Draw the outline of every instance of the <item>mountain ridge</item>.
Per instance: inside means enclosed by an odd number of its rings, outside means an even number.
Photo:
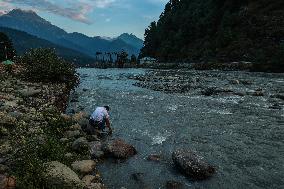
[[[84,34],[76,32],[69,33],[57,26],[52,24],[48,21],[42,18],[33,11],[26,11],[19,9],[14,9],[8,13],[0,16],[0,26],[14,29],[28,33],[39,38],[47,40],[53,43],[67,48],[72,49],[85,54],[94,58],[97,51],[98,52],[106,52],[113,51],[120,52],[123,48],[129,55],[133,54],[138,55],[140,51],[140,46],[136,46],[124,40],[120,38],[116,39],[121,41],[119,43],[116,40],[114,45],[114,40],[107,40],[100,37],[90,37]],[[111,48],[112,44],[117,48]],[[120,46],[116,45],[120,43]]]

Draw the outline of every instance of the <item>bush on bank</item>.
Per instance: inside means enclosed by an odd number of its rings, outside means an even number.
[[[68,87],[73,87],[78,84],[79,78],[76,73],[75,66],[67,62],[63,59],[57,56],[54,49],[49,49],[39,48],[37,49],[32,49],[19,58],[19,62],[23,65],[24,69],[23,74],[24,78],[31,81],[40,82],[51,82],[66,83]]]
[[[69,158],[65,157],[65,153],[72,152],[71,146],[60,141],[60,138],[64,137],[64,132],[74,123],[71,121],[69,121],[63,118],[58,111],[54,110],[46,111],[38,118],[47,124],[42,124],[40,128],[37,128],[38,131],[33,134],[27,131],[30,126],[26,125],[19,125],[15,131],[11,133],[14,139],[15,145],[21,147],[13,153],[13,158],[15,161],[13,164],[12,175],[16,176],[17,180],[17,187],[23,189],[29,189],[48,188],[45,177],[45,173],[46,167],[45,163],[52,161],[58,161],[66,165],[70,165],[73,161],[82,156],[82,155],[73,153],[75,157]]]

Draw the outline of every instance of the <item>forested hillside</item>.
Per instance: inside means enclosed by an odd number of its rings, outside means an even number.
[[[167,62],[216,61],[224,62],[237,61],[252,61],[257,63],[274,64],[283,64],[284,56],[284,1],[278,0],[181,0],[171,0],[165,7],[164,11],[157,22],[152,22],[145,32],[145,39],[144,46],[141,52],[141,56],[149,56],[158,58],[161,61]]]
[[[69,61],[78,65],[83,65],[93,63],[95,60],[87,55],[81,53],[74,50],[63,47],[52,43],[46,40],[38,38],[38,37],[30,35],[28,33],[8,28],[0,27],[0,34],[1,32],[7,35],[11,40],[12,41],[18,55],[21,55],[33,48],[50,48],[55,49],[56,53],[60,56]]]

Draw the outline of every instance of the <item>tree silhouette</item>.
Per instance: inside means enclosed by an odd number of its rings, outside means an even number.
[[[16,52],[13,46],[12,42],[9,38],[5,33],[0,32],[0,60],[1,62],[7,59],[13,60],[16,55]]]

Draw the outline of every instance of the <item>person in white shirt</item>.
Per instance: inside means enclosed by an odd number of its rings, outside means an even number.
[[[107,127],[109,131],[110,134],[112,134],[112,130],[110,126],[110,118],[109,114],[110,108],[109,106],[104,106],[102,107],[97,107],[95,111],[92,114],[89,121],[90,125],[99,130],[104,131],[105,127]]]

